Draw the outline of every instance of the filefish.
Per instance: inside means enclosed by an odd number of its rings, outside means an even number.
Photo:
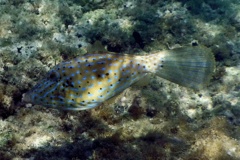
[[[154,74],[168,80],[183,86],[199,90],[206,85],[210,79],[214,71],[215,62],[213,55],[210,50],[205,47],[197,46],[195,47],[188,47],[178,48],[171,50],[161,51],[157,53],[142,56],[136,55],[106,54],[89,54],[67,61],[62,62],[51,69],[43,79],[37,83],[37,85],[28,92],[24,94],[22,99],[24,103],[29,103],[66,110],[83,110],[97,107],[107,100],[117,95],[133,84],[144,79],[147,74]]]

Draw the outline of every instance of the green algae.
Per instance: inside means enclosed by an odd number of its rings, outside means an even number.
[[[4,133],[0,133],[0,148],[2,149],[6,149],[4,148],[10,147],[9,144],[10,143],[13,141],[13,134],[12,136],[11,132],[6,132]]]

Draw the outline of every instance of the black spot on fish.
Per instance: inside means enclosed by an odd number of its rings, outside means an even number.
[[[55,72],[51,72],[49,76],[49,79],[53,80],[57,80],[57,74]]]
[[[74,87],[74,85],[70,82],[72,81],[66,80],[66,85],[65,88],[66,86],[69,87],[67,86]]]

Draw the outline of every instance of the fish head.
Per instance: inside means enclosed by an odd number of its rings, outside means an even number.
[[[64,82],[65,81],[61,80],[60,74],[57,71],[53,69],[48,72],[46,77],[38,82],[31,90],[26,93],[23,94],[23,96],[22,100],[24,103],[28,103],[40,105],[49,106],[56,106],[61,104],[65,101],[64,98],[65,91],[63,85],[64,87]]]
[[[82,78],[82,76],[81,75],[73,77],[69,76],[67,76],[70,71],[66,69],[66,74],[61,71],[59,71],[60,65],[58,65],[48,72],[45,78],[39,81],[31,90],[26,93],[23,94],[22,98],[22,102],[25,103],[30,103],[34,105],[41,105],[47,107],[60,109],[65,110],[83,110],[93,108],[101,104],[102,102],[96,100],[92,101],[86,101],[82,95],[83,93],[87,94],[87,91],[83,91],[83,87],[82,86],[82,90],[78,90],[74,84],[78,79],[79,77]],[[80,84],[84,86],[89,81],[85,81],[87,82]],[[79,87],[81,86],[76,86]]]

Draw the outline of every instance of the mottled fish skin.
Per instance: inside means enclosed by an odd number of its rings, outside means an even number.
[[[27,103],[37,104],[49,107],[68,110],[80,110],[89,109],[100,105],[105,101],[118,94],[130,86],[144,77],[149,73],[153,73],[161,77],[183,86],[195,89],[199,89],[207,83],[213,74],[215,63],[213,55],[206,47],[187,47],[166,51],[162,51],[158,53],[144,56],[137,56],[113,54],[97,54],[87,55],[68,61],[62,62],[49,71],[46,77],[42,80],[30,91],[23,95],[23,101]]]
[[[49,71],[47,77],[39,82],[30,92],[31,94],[27,95],[29,100],[31,103],[38,104],[45,106],[54,107],[61,109],[78,110],[82,110],[91,108],[95,107],[99,105],[108,99],[116,95],[124,90],[137,81],[145,76],[148,71],[147,68],[151,67],[145,65],[148,63],[143,60],[147,57],[125,55],[109,54],[104,55],[100,54],[94,54],[92,55],[88,55],[74,59],[69,61],[63,62],[59,64]]]

